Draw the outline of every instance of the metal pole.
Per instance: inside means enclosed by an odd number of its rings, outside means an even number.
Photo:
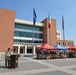
[[[65,38],[64,27],[64,19],[62,14],[62,24],[63,34],[63,38],[64,48],[65,46]]]
[[[63,30],[63,38],[64,48],[65,46],[65,37],[64,28]]]
[[[32,39],[32,43],[34,43],[34,24],[33,26],[33,34]]]
[[[33,46],[33,52],[34,52],[34,24],[33,26],[33,31],[32,42],[32,46],[33,44],[32,48]],[[33,53],[32,53],[32,54],[33,54]]]
[[[36,17],[35,9],[33,9],[33,53],[35,53],[34,50],[34,28],[37,16]]]
[[[50,30],[50,45],[52,45],[52,42],[51,37],[52,39],[51,35],[51,31],[52,27],[51,29],[52,25],[52,20],[50,20],[51,22],[49,30]]]

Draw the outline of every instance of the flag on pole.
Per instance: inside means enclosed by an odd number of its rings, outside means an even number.
[[[50,12],[49,11],[48,18],[48,28],[50,28],[51,22],[50,16]]]
[[[37,18],[36,13],[34,8],[33,11],[33,25],[35,25],[36,19]]]
[[[64,19],[62,14],[62,29],[64,29]]]

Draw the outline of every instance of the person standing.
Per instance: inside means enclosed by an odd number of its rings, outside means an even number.
[[[6,52],[5,50],[5,65],[6,67],[10,67],[10,62],[11,58],[10,60],[11,53],[11,49],[9,47]]]

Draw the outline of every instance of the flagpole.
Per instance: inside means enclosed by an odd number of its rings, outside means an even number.
[[[32,41],[33,47],[33,52],[32,52],[34,56],[35,51],[34,48],[34,28],[37,16],[36,15],[34,7],[33,9],[33,36],[31,37],[33,37]]]
[[[48,35],[49,38],[48,39],[50,42],[50,46],[51,44],[51,34],[50,30],[51,32],[50,28],[51,22],[49,21],[51,21],[50,17],[50,13],[49,11],[48,18],[48,29],[49,27],[48,32],[49,37]]]
[[[52,41],[51,40],[51,28],[50,31],[50,45]]]
[[[65,46],[65,33],[63,28],[63,36],[64,48]]]
[[[32,55],[34,55],[34,11],[35,9],[33,7],[33,31],[32,42],[32,48],[33,46],[32,50],[33,48]]]
[[[49,32],[50,37],[50,46],[51,44],[51,22],[50,23],[50,29],[49,27],[50,33]],[[51,21],[51,18],[50,20]]]
[[[33,49],[32,55],[34,52],[34,24],[33,26],[33,37],[32,41],[33,47],[32,45]]]
[[[63,32],[63,36],[64,48],[65,46],[65,37],[64,26],[64,19],[62,14],[62,26]]]

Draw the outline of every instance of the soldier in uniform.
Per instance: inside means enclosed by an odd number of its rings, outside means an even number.
[[[9,47],[5,53],[5,65],[6,67],[10,67],[10,62],[11,58],[10,60],[11,52],[11,51]]]

